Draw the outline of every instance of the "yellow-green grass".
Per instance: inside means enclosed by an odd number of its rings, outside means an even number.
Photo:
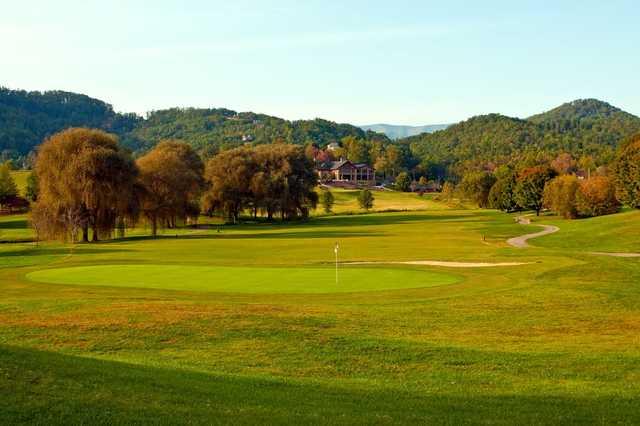
[[[311,268],[307,267],[295,268],[234,267],[142,264],[144,265],[102,265],[47,269],[28,273],[27,278],[33,281],[49,283],[98,286],[128,287],[213,292],[253,293],[337,293],[390,290],[428,287],[452,284],[458,281],[455,276],[441,272],[405,269],[369,268],[361,268],[342,265],[337,271],[333,268]]]
[[[431,195],[425,195],[421,196],[416,193],[409,193],[387,190],[373,190],[374,199],[374,205],[371,212],[395,211],[418,210],[423,210],[436,207],[436,205],[431,199]],[[330,190],[334,196],[335,204],[332,209],[333,213],[343,214],[348,213],[365,213],[360,207],[357,198],[361,190],[353,189],[331,188]],[[318,208],[311,213],[314,215],[322,215],[326,214],[320,204]],[[320,195],[325,190],[318,187],[317,191]]]
[[[537,228],[515,224],[513,216],[491,211],[449,209],[434,203],[422,211],[319,217],[305,223],[223,226],[219,228],[179,230],[176,236],[151,239],[138,232],[131,238],[96,244],[0,244],[0,416],[5,423],[232,423],[361,424],[365,423],[628,424],[640,423],[640,260],[593,256],[591,251],[624,251],[636,248],[637,230],[628,224],[640,221],[640,211],[574,222],[541,217],[560,226],[560,233],[530,241],[530,249],[514,249],[504,241]],[[121,265],[185,265],[185,275],[193,278],[198,267],[232,267],[248,278],[251,270],[276,269],[282,272],[277,280],[299,286],[300,279],[287,276],[305,269],[330,269],[335,241],[339,242],[342,261],[404,261],[409,260],[516,261],[530,264],[512,267],[459,269],[409,266],[355,267],[364,282],[378,280],[377,272],[442,273],[458,277],[456,284],[350,292],[293,293],[286,291],[265,293],[189,291],[176,289],[177,279],[158,271],[167,288],[151,288],[42,283],[29,280],[30,274],[67,268]],[[122,279],[116,271],[94,277],[110,285]],[[246,285],[250,281],[233,277],[228,285]]]
[[[34,233],[28,223],[28,214],[20,214],[18,215],[0,215],[0,243],[23,241],[29,241],[33,239]]]
[[[10,172],[18,188],[18,190],[21,196],[24,196],[27,184],[27,179],[31,171],[27,170],[15,170]]]

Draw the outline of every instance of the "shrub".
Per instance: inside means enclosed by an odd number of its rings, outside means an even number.
[[[369,210],[373,207],[374,203],[374,197],[371,191],[367,189],[365,189],[360,192],[358,196],[358,200],[359,206],[363,209],[368,211]]]
[[[324,209],[325,213],[331,213],[334,203],[334,197],[331,191],[327,190],[322,193],[321,202],[322,205]]]
[[[399,191],[405,192],[409,192],[411,187],[411,179],[407,173],[403,172],[399,174],[398,175],[395,180],[395,188]]]

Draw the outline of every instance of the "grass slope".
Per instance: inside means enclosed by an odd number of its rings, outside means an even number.
[[[639,211],[584,221],[558,221],[561,232],[533,241],[530,249],[507,247],[505,239],[538,229],[515,224],[512,216],[490,211],[452,210],[433,203],[424,211],[318,217],[301,224],[258,224],[180,231],[177,236],[151,239],[139,233],[125,240],[71,247],[57,244],[0,244],[0,413],[5,423],[239,423],[319,423],[580,424],[640,423],[640,344],[640,264],[637,260],[593,256],[587,252],[634,249],[638,231],[630,226],[640,218]],[[185,277],[197,276],[198,267],[234,267],[228,285],[249,286],[237,275],[274,268],[282,271],[279,281],[295,285],[308,276],[295,277],[295,272],[333,261],[334,241],[340,241],[342,261],[410,260],[521,261],[533,263],[516,267],[454,270],[432,267],[381,267],[393,273],[455,274],[461,280],[454,285],[338,293],[261,293],[177,291],[174,277],[157,272],[167,288],[147,288],[39,283],[26,278],[31,274],[63,268],[91,267],[96,279],[111,284],[123,279],[114,271],[98,276],[95,266],[124,265],[185,265]],[[390,281],[377,276],[378,268],[357,268],[368,271],[362,280]]]

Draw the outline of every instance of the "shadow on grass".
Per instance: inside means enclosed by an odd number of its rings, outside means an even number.
[[[372,214],[343,215],[315,217],[304,221],[292,222],[280,222],[243,224],[237,225],[223,225],[220,229],[258,229],[263,230],[276,229],[280,229],[284,227],[293,227],[297,228],[310,227],[346,227],[391,225],[420,222],[485,222],[475,214],[425,214],[415,213],[411,214],[401,213],[370,213]]]
[[[25,230],[29,229],[29,225],[27,220],[25,219],[13,219],[9,220],[0,220],[0,230],[8,230],[25,229]]]
[[[193,234],[160,235],[156,237],[146,235],[126,237],[122,239],[106,240],[100,242],[101,245],[115,243],[143,241],[186,240],[237,240],[260,239],[307,239],[330,238],[378,237],[384,236],[386,234],[375,232],[368,232],[364,231],[358,232],[319,231],[305,232],[302,227],[301,230],[296,232],[264,232],[270,229],[260,227],[261,232],[251,233],[229,233],[227,228],[219,233]],[[240,230],[240,228],[235,229]]]
[[[45,256],[67,255],[71,253],[78,254],[95,254],[127,252],[131,252],[133,250],[121,249],[114,249],[106,250],[87,248],[85,246],[81,248],[72,250],[70,247],[53,248],[41,247],[21,248],[17,250],[7,251],[0,251],[0,258],[7,257],[22,257]]]
[[[385,422],[418,424],[433,423],[461,424],[478,423],[512,424],[553,423],[572,424],[613,423],[636,424],[640,421],[640,413],[633,399],[608,396],[588,398],[582,397],[514,395],[470,394],[461,387],[457,394],[413,392],[381,387],[375,388],[335,386],[315,381],[310,383],[248,377],[219,376],[203,373],[149,367],[0,345],[0,392],[0,411],[5,424],[27,423],[32,424],[244,424],[364,424]]]

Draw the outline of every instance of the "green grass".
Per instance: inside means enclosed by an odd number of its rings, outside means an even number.
[[[407,193],[387,190],[381,191],[374,190],[373,193],[375,200],[371,212],[423,210],[437,208],[437,204],[433,202],[430,195],[425,195],[421,196],[415,193]],[[353,190],[336,188],[332,188],[331,191],[334,196],[335,203],[332,210],[333,213],[341,214],[350,213],[365,213],[359,206],[357,199],[360,190]],[[311,214],[315,215],[325,215],[321,205],[318,209]],[[323,190],[318,188],[317,192],[321,192]]]
[[[33,281],[60,284],[147,288],[192,291],[246,293],[330,293],[359,292],[429,287],[452,284],[459,280],[454,276],[440,272],[404,269],[362,268],[343,266],[339,268],[337,283],[335,269],[331,267],[319,268],[274,268],[171,265],[99,265],[39,270],[28,274],[27,278]]]
[[[640,260],[598,257],[590,251],[637,251],[639,211],[581,221],[565,221],[549,216],[537,220],[561,226],[559,233],[531,241],[531,249],[510,248],[504,240],[538,228],[515,224],[513,216],[491,211],[450,209],[427,199],[421,210],[380,214],[321,216],[299,224],[252,224],[172,231],[157,239],[147,238],[148,229],[134,230],[129,238],[96,244],[76,245],[17,243],[0,245],[0,403],[2,423],[80,424],[180,423],[371,424],[386,423],[449,424],[638,424],[640,420]],[[333,286],[334,242],[340,242],[342,261],[446,260],[531,263],[514,267],[460,269],[406,266],[348,266],[340,283],[351,288],[347,293]],[[51,282],[53,273],[63,284],[31,280],[40,276]]]
[[[28,221],[28,216],[24,213],[19,215],[0,215],[0,242],[6,243],[7,242],[30,241],[34,238],[34,233],[29,226]]]

